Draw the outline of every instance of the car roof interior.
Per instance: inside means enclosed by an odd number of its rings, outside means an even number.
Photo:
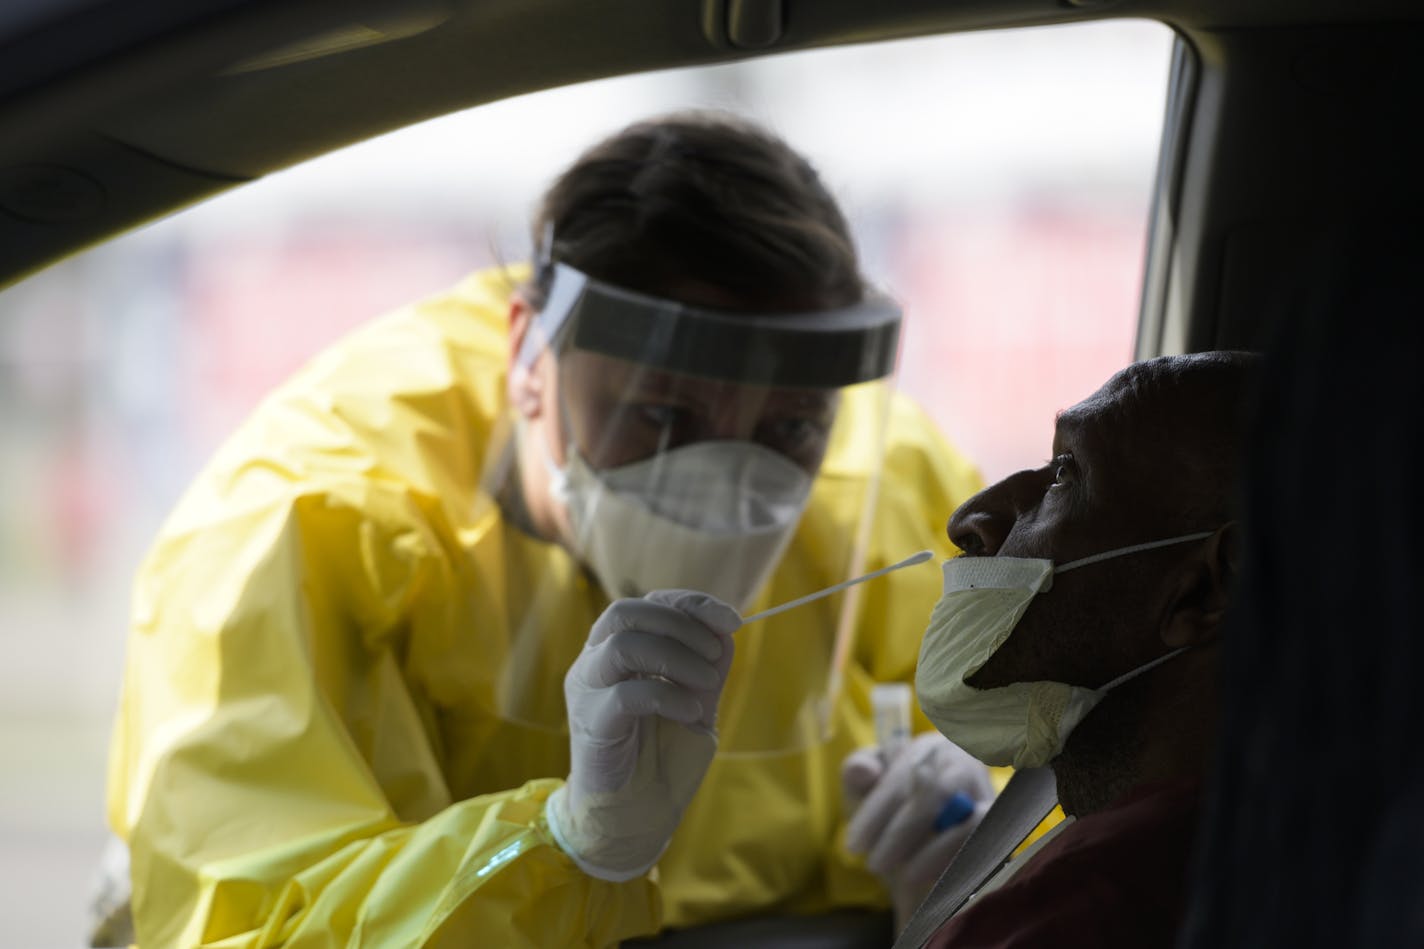
[[[1411,0],[1329,0],[1325,2],[1206,0],[697,0],[98,0],[19,0],[0,13],[0,286],[146,221],[252,179],[398,127],[509,96],[601,77],[834,45],[958,31],[1044,25],[1113,17],[1155,18],[1177,30],[1139,323],[1138,355],[1217,348],[1256,348],[1278,316],[1291,313],[1353,257],[1372,221],[1407,218],[1421,203],[1421,140],[1414,128],[1424,87],[1424,8]]]

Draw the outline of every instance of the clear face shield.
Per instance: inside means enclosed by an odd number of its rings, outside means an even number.
[[[556,263],[548,297],[518,358],[526,365],[551,358],[558,417],[517,437],[542,441],[521,457],[537,456],[561,524],[561,544],[580,568],[594,618],[611,597],[637,596],[658,588],[694,588],[722,598],[746,615],[838,583],[866,570],[866,543],[878,479],[900,323],[899,307],[885,297],[873,297],[849,308],[807,313],[760,314],[704,309],[625,290]],[[856,589],[750,624],[736,634],[737,654],[719,712],[722,754],[779,753],[821,741],[829,727],[829,710],[854,630]],[[529,680],[552,672],[555,689],[586,635],[587,623],[568,644],[526,620],[519,623],[539,647],[544,662],[508,665],[501,693],[507,712],[522,720],[551,718],[550,685]],[[529,583],[532,600],[568,599],[570,578],[549,576]]]

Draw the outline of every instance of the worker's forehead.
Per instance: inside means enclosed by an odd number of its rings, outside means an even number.
[[[750,403],[768,402],[815,409],[835,404],[839,390],[821,387],[783,386],[772,383],[738,382],[675,372],[585,350],[571,349],[561,356],[560,364],[565,384],[571,386],[570,397],[591,391],[625,395],[629,398],[684,398],[693,406],[717,401],[735,400]]]

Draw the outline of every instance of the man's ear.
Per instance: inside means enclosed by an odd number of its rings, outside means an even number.
[[[1174,648],[1202,645],[1216,640],[1221,623],[1230,605],[1239,570],[1240,546],[1240,529],[1234,521],[1223,526],[1203,541],[1195,554],[1180,566],[1176,580],[1176,587],[1167,607],[1162,626],[1161,637],[1164,644]]]
[[[544,383],[541,368],[544,356],[541,351],[536,358],[523,351],[530,334],[540,332],[533,322],[537,312],[521,294],[517,292],[509,300],[509,344],[507,380],[507,392],[510,403],[521,416],[527,419],[534,419],[541,413],[544,399]]]

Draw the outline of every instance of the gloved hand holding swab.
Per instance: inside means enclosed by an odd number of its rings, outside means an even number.
[[[900,569],[926,562],[934,557],[931,550],[923,550],[899,562],[846,581],[743,618],[742,623],[746,625],[836,593],[842,590]]]

